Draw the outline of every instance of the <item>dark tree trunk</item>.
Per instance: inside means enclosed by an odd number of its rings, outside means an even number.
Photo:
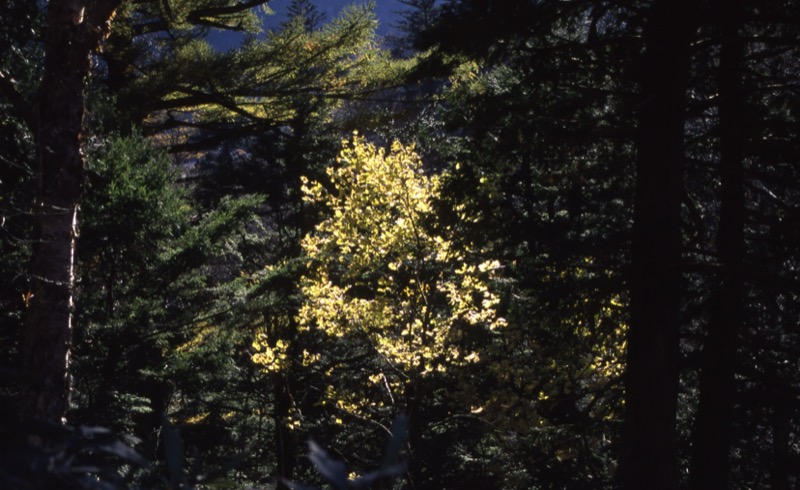
[[[413,489],[425,488],[426,482],[424,471],[423,450],[424,446],[423,431],[423,418],[421,397],[425,395],[420,391],[420,380],[418,378],[413,380],[407,388],[408,398],[407,414],[408,420],[408,430],[407,437],[409,453],[409,458],[407,471],[408,481],[408,488]]]
[[[279,372],[273,373],[275,438],[276,450],[276,468],[277,488],[282,490],[290,487],[284,482],[293,480],[295,467],[297,462],[298,446],[297,438],[288,424],[292,406],[292,395],[289,380],[290,375]]]
[[[272,373],[273,409],[276,472],[277,488],[281,490],[290,488],[285,482],[293,480],[298,458],[299,448],[297,437],[289,423],[294,405],[294,375],[291,366],[287,365]],[[265,323],[267,327],[267,341],[270,348],[276,348],[278,341],[287,341],[290,346],[289,358],[294,359],[300,354],[295,351],[297,326],[292,318],[281,313],[273,316],[268,311],[265,315]]]
[[[792,414],[791,404],[793,400],[787,399],[789,397],[778,395],[774,404],[772,416],[773,448],[773,464],[770,473],[771,486],[773,490],[790,490],[790,477],[792,465],[791,460],[791,445],[790,436],[792,432],[791,420]],[[787,392],[790,390],[786,389],[777,393]],[[800,482],[795,483],[800,485]]]
[[[742,47],[739,32],[741,0],[729,0],[720,5],[722,33],[719,76],[720,160],[721,174],[720,221],[716,240],[722,274],[717,290],[712,293],[709,314],[709,327],[704,347],[700,379],[699,407],[695,423],[689,487],[695,490],[729,489],[728,457],[735,396],[734,374],[736,346],[744,312],[740,271],[744,253],[744,207],[742,163],[746,138],[744,95],[742,88]]]
[[[24,337],[24,366],[26,381],[21,400],[21,412],[24,417],[63,423],[67,413],[70,388],[68,373],[71,334],[72,292],[74,281],[74,254],[77,235],[77,214],[83,182],[84,162],[81,146],[81,135],[84,115],[86,82],[90,69],[90,56],[119,0],[93,2],[92,11],[86,12],[82,1],[50,0],[47,9],[44,73],[40,88],[37,115],[37,188],[31,280],[31,295]]]
[[[645,32],[645,50],[642,68],[642,104],[640,114],[630,280],[631,302],[631,324],[628,332],[625,413],[619,479],[622,490],[677,490],[676,419],[678,387],[679,333],[681,294],[681,274],[679,268],[681,249],[681,198],[683,185],[685,100],[688,79],[689,16],[693,4],[687,0],[673,2],[661,0],[654,3]]]

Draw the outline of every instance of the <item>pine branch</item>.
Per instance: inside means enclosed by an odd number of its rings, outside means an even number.
[[[200,22],[203,18],[221,16],[234,14],[246,11],[261,5],[268,4],[271,0],[250,0],[239,4],[221,7],[213,7],[195,10],[188,14],[187,19],[192,22]]]
[[[30,104],[17,89],[13,81],[7,77],[1,70],[0,73],[0,93],[6,97],[10,103],[16,116],[23,120],[30,130],[35,133],[37,122],[36,116]]]

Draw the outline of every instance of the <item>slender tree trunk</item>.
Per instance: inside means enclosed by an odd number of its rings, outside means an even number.
[[[283,490],[290,487],[284,482],[293,480],[296,465],[299,447],[297,436],[289,425],[290,418],[294,404],[294,377],[291,366],[287,365],[272,373],[274,435],[276,463],[276,488]],[[275,348],[278,341],[285,341],[289,343],[290,349],[289,357],[293,359],[298,354],[295,350],[296,324],[290,316],[280,314],[273,316],[268,311],[265,315],[265,323],[267,327],[267,341],[270,348]]]
[[[640,115],[630,281],[631,299],[631,324],[628,332],[625,413],[622,453],[620,463],[619,481],[623,490],[673,490],[678,488],[675,426],[678,394],[679,330],[681,295],[681,274],[679,268],[681,249],[681,198],[683,186],[685,97],[688,81],[689,14],[692,10],[692,2],[685,0],[671,1],[661,0],[654,3],[645,32],[645,51],[642,68],[642,103]]]
[[[81,135],[84,115],[86,82],[90,71],[90,55],[100,39],[107,21],[120,0],[94,1],[92,12],[87,12],[82,0],[51,0],[47,7],[44,72],[40,88],[37,112],[37,188],[30,301],[24,336],[24,366],[26,381],[21,400],[21,411],[24,418],[36,418],[58,423],[65,422],[70,390],[68,371],[71,336],[72,292],[74,281],[74,259],[79,201],[83,183],[84,161],[81,146]]]
[[[728,0],[721,5],[722,33],[719,78],[720,102],[719,106],[721,173],[720,221],[716,241],[722,272],[721,282],[711,298],[709,328],[703,351],[699,404],[694,431],[690,478],[690,487],[694,490],[729,489],[729,473],[728,468],[731,430],[735,397],[734,375],[736,346],[744,311],[740,268],[744,254],[744,207],[742,163],[746,138],[746,123],[742,82],[742,47],[739,32],[741,0]]]
[[[409,458],[407,471],[409,487],[411,489],[420,489],[425,487],[425,480],[423,460],[423,450],[424,446],[423,433],[423,416],[422,412],[421,397],[425,395],[420,392],[420,379],[413,379],[407,389],[408,397],[407,395],[408,405],[407,409],[408,425],[408,430],[407,437],[409,452]]]
[[[276,452],[276,468],[277,488],[282,490],[290,487],[284,481],[291,481],[294,476],[294,472],[297,461],[298,447],[297,438],[287,423],[291,414],[292,402],[291,389],[289,385],[290,374],[279,372],[273,373],[275,438]]]

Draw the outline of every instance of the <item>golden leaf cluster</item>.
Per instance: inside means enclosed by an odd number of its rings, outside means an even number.
[[[457,250],[451,240],[436,230],[433,205],[439,191],[439,178],[424,171],[423,162],[413,147],[394,143],[388,152],[356,135],[351,142],[345,142],[336,167],[328,169],[329,186],[304,180],[303,190],[306,201],[327,208],[331,215],[301,242],[311,264],[311,272],[303,278],[302,289],[306,300],[299,313],[300,328],[321,330],[331,336],[339,338],[352,335],[366,336],[379,354],[396,368],[408,373],[423,375],[445,371],[448,366],[479,362],[478,352],[464,349],[462,339],[467,328],[482,328],[490,331],[505,326],[505,320],[496,314],[499,297],[489,287],[500,265],[498,261],[470,260],[475,254],[468,250]]]

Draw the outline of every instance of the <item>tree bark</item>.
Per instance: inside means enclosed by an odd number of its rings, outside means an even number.
[[[623,445],[618,476],[622,490],[677,490],[676,416],[679,381],[679,331],[681,296],[681,275],[679,268],[681,253],[681,198],[683,186],[685,99],[688,81],[688,69],[691,2],[687,0],[673,2],[661,0],[653,4],[645,31],[645,52],[643,56],[641,87],[643,100],[639,115],[636,187],[632,244],[630,287],[631,295],[631,323],[628,331],[625,406],[626,410],[623,431]]]
[[[37,191],[34,214],[34,234],[30,300],[24,335],[24,366],[26,382],[22,393],[21,410],[23,418],[34,418],[64,424],[69,402],[70,386],[68,372],[71,335],[72,293],[74,281],[74,254],[77,235],[77,215],[83,182],[84,162],[81,145],[87,80],[90,70],[90,55],[101,39],[108,20],[121,0],[98,1],[92,4],[92,10],[87,12],[83,0],[51,0],[47,7],[47,25],[43,79],[40,86],[36,116],[37,154]]]
[[[709,327],[704,347],[700,379],[699,405],[695,423],[690,471],[690,488],[694,490],[722,490],[730,487],[728,466],[729,462],[730,438],[735,400],[735,357],[738,337],[744,312],[742,288],[741,267],[744,256],[744,226],[743,161],[747,134],[742,79],[743,50],[739,29],[741,13],[741,0],[728,0],[720,6],[722,31],[719,76],[720,159],[721,175],[720,221],[716,239],[722,275],[718,289],[712,293],[709,314]]]

